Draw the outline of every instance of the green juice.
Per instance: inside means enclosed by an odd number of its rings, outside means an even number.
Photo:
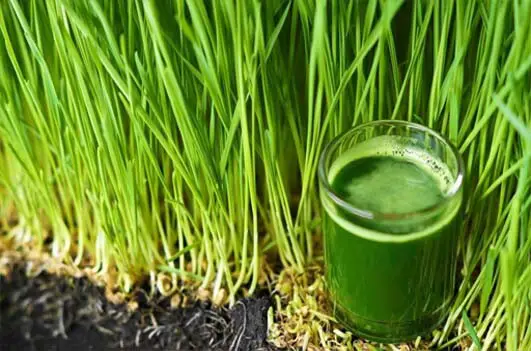
[[[322,198],[325,209],[324,227],[325,237],[325,257],[328,287],[332,297],[334,310],[340,320],[350,325],[358,334],[375,340],[390,341],[408,340],[432,330],[445,316],[454,294],[456,269],[457,239],[461,224],[460,212],[462,196],[457,196],[443,206],[437,206],[445,201],[445,196],[455,180],[446,166],[421,148],[404,146],[400,137],[380,136],[364,142],[346,152],[331,164],[328,179],[334,194],[354,208],[371,215],[359,215],[331,205],[329,200]]]

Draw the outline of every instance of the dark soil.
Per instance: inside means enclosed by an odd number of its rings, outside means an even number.
[[[187,308],[171,309],[169,298],[157,297],[148,298],[145,293],[137,292],[138,309],[131,313],[124,304],[116,305],[106,300],[103,290],[84,278],[73,278],[43,273],[28,279],[22,266],[16,266],[8,278],[0,275],[0,351],[65,350],[71,351],[127,349],[132,350],[232,350],[236,351],[259,350],[275,350],[267,342],[267,311],[271,303],[267,294],[238,301],[232,309],[214,307],[207,303],[197,301]]]

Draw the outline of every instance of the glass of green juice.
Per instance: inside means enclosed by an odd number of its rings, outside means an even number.
[[[446,316],[454,295],[457,270],[457,242],[463,228],[462,212],[464,171],[463,162],[456,148],[446,139],[432,130],[417,124],[401,121],[375,121],[355,127],[331,141],[324,150],[319,163],[320,196],[324,211],[323,227],[326,279],[333,311],[336,318],[360,336],[371,340],[390,343],[411,340],[428,333],[438,326]]]

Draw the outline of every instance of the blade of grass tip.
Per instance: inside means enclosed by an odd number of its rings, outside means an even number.
[[[498,107],[504,114],[504,115],[518,132],[521,136],[531,142],[531,129],[526,126],[524,122],[511,111],[507,105],[502,102],[498,95],[494,94],[493,99]]]
[[[516,162],[493,182],[491,184],[483,193],[481,196],[482,199],[486,198],[487,196],[499,186],[504,183],[507,179],[516,173],[524,164],[524,159],[522,158]]]
[[[279,36],[280,33],[283,28],[289,13],[292,8],[292,1],[288,1],[286,8],[276,26],[270,35],[269,34],[269,39],[266,45],[264,59],[266,62],[270,56]]]
[[[492,291],[494,279],[494,273],[495,261],[497,253],[495,248],[491,247],[489,250],[484,268],[484,274],[482,278],[482,282],[483,284],[480,301],[480,319],[482,319],[486,311],[489,304],[489,298]]]
[[[476,331],[465,310],[463,310],[462,315],[463,320],[466,330],[467,328],[468,333],[477,349],[481,351],[482,345]]]

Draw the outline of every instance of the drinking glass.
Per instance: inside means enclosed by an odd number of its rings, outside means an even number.
[[[337,318],[361,337],[382,342],[396,342],[409,340],[428,333],[441,323],[447,314],[454,295],[456,282],[457,242],[463,228],[462,214],[464,169],[462,160],[456,148],[445,138],[428,128],[417,124],[401,121],[375,121],[354,128],[337,137],[328,144],[321,155],[318,172],[321,202],[324,209],[323,227],[326,279],[333,312]],[[335,191],[332,182],[345,155],[355,153],[370,155],[390,141],[399,146],[392,156],[400,157],[400,152],[420,152],[425,155],[429,155],[434,167],[441,163],[448,169],[445,175],[448,186],[439,202],[411,212],[381,213],[358,207]],[[378,196],[374,193],[366,196]]]

